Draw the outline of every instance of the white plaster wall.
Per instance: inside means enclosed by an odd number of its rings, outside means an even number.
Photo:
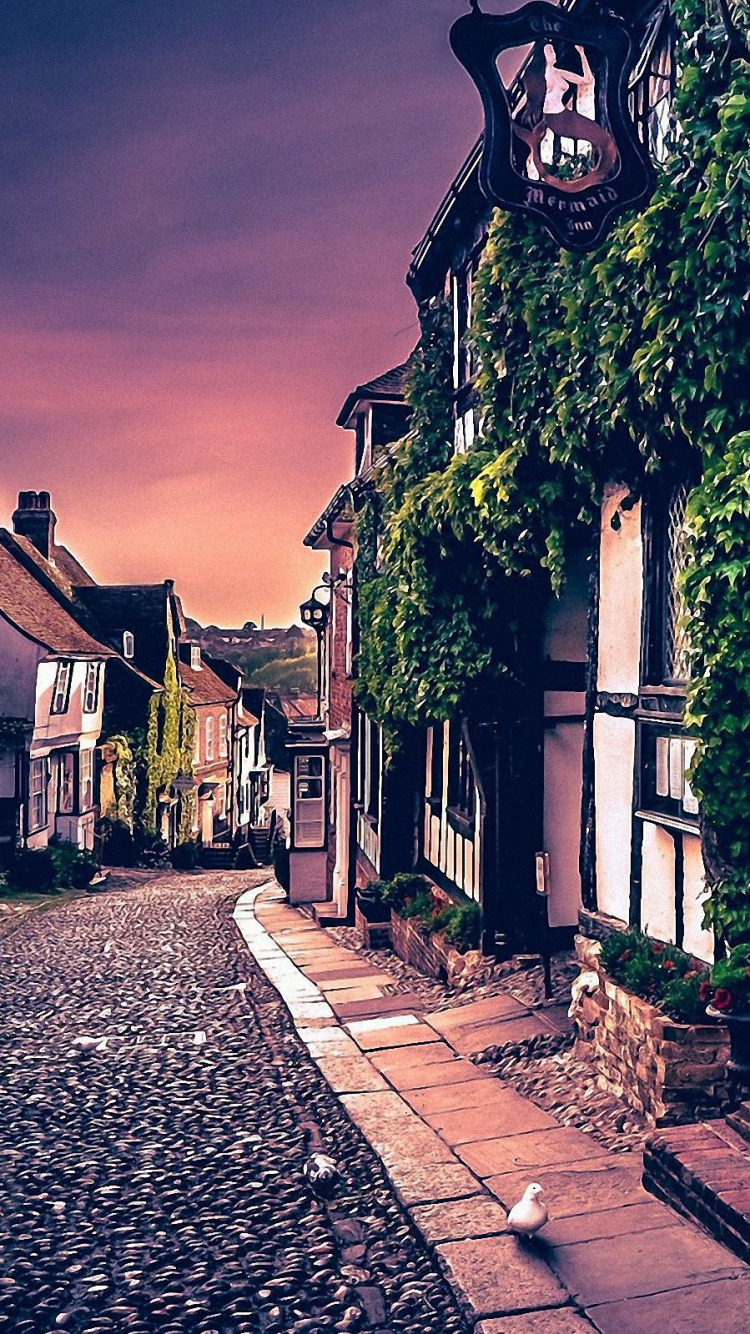
[[[714,940],[713,933],[703,929],[702,924],[705,896],[705,870],[702,856],[699,835],[686,834],[683,838],[684,878],[684,947],[686,951],[707,962],[712,962],[714,953]]]
[[[633,778],[635,749],[635,724],[633,720],[598,714],[594,720],[597,891],[599,911],[627,920],[629,915],[631,861]]]
[[[607,488],[601,514],[599,643],[598,690],[613,693],[637,693],[640,682],[641,618],[643,587],[641,512],[640,502],[631,510],[620,514],[621,526],[617,532],[611,527],[611,520],[628,491],[628,487]]]
[[[45,653],[44,649],[21,634],[0,616],[0,716],[33,720],[36,694],[37,665]]]
[[[326,851],[291,851],[290,856],[290,903],[294,904],[326,901]]]
[[[100,680],[97,711],[93,713],[83,713],[83,696],[88,663],[74,660],[68,706],[64,713],[50,714],[58,662],[53,660],[39,662],[38,673],[34,736],[31,749],[32,756],[46,754],[51,747],[73,738],[95,743],[101,734],[104,692],[103,669],[99,664]]]
[[[647,932],[649,936],[673,944],[676,937],[675,885],[676,858],[674,841],[669,831],[651,822],[643,822],[641,909],[641,929]]]
[[[583,725],[574,722],[561,724],[545,732],[544,748],[544,847],[550,858],[550,897],[548,903],[548,920],[552,927],[576,925],[581,899],[579,866],[582,774]]]

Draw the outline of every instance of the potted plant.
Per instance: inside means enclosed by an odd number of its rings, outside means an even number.
[[[710,978],[702,985],[702,997],[707,1004],[707,1012],[712,1018],[725,1020],[729,1029],[731,1054],[730,1067],[750,1081],[750,943],[743,943],[732,948],[726,957],[718,961],[711,971]]]
[[[390,919],[390,903],[384,895],[387,886],[387,881],[375,880],[362,887],[358,887],[356,891],[357,906],[362,916],[368,923],[375,924],[387,923]]]

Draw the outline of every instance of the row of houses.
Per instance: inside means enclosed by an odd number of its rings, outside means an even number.
[[[143,825],[173,849],[180,842],[197,841],[205,848],[237,848],[250,844],[268,794],[271,768],[265,753],[265,692],[243,686],[241,674],[227,663],[207,657],[188,632],[181,602],[171,579],[155,585],[99,585],[57,537],[49,492],[23,491],[8,530],[0,528],[0,857],[6,863],[18,848],[38,849],[62,841],[85,851],[100,853],[100,835],[110,824]]]
[[[351,918],[355,888],[400,871],[419,870],[458,901],[474,900],[482,906],[486,950],[545,949],[582,927],[592,934],[624,921],[705,960],[713,958],[714,940],[703,924],[704,878],[698,804],[687,777],[694,746],[684,727],[688,656],[679,579],[684,560],[684,507],[695,476],[695,457],[675,454],[660,473],[633,494],[616,469],[603,487],[598,521],[569,547],[562,594],[545,599],[531,637],[535,647],[524,681],[496,685],[494,696],[458,709],[453,717],[403,731],[397,755],[386,758],[387,739],[379,722],[365,711],[357,695],[359,518],[381,472],[392,466],[395,444],[408,433],[407,363],[356,387],[346,399],[337,424],[354,435],[353,467],[304,539],[309,548],[330,553],[330,601],[325,612],[321,733],[327,779],[325,817],[318,830],[325,853],[325,887],[310,895],[328,901],[316,911],[334,918]],[[454,353],[450,383],[456,456],[471,451],[482,432],[476,391],[477,361],[469,337],[475,284],[492,214],[479,186],[481,142],[454,179],[412,261],[407,280],[422,315],[444,302],[452,312]],[[657,161],[663,158],[669,118],[674,32],[667,5],[650,22],[632,98],[643,112],[641,130]]]

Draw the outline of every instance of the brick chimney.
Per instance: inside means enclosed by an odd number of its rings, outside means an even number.
[[[15,533],[28,539],[46,559],[49,559],[54,545],[56,521],[56,517],[51,508],[50,493],[45,491],[21,491],[18,497],[18,506],[12,516],[13,529]]]

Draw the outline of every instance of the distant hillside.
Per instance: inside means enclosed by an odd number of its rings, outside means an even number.
[[[240,628],[203,627],[196,621],[187,619],[187,627],[190,637],[201,644],[202,649],[210,656],[227,660],[242,670],[247,684],[276,689],[283,694],[314,693],[317,687],[317,666],[315,633],[300,627],[258,629],[250,623]]]

